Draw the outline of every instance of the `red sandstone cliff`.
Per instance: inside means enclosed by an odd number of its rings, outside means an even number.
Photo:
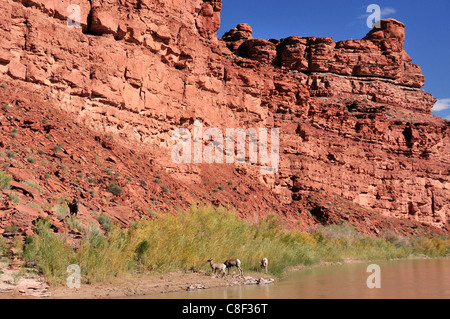
[[[242,23],[218,40],[216,33],[220,24],[221,0],[81,0],[75,1],[3,0],[1,4],[0,81],[8,86],[0,91],[1,102],[15,106],[0,113],[0,152],[15,151],[16,159],[0,158],[9,165],[5,170],[17,180],[35,180],[41,187],[40,195],[15,183],[15,188],[28,200],[45,202],[60,196],[84,198],[82,216],[88,218],[100,210],[124,223],[137,216],[148,214],[148,207],[172,210],[198,200],[236,207],[243,217],[257,218],[273,211],[283,216],[292,225],[305,229],[317,223],[331,223],[346,220],[364,231],[377,233],[392,226],[410,232],[425,225],[431,229],[450,231],[450,171],[449,122],[429,114],[436,100],[422,89],[425,76],[404,50],[405,26],[396,20],[384,20],[380,29],[373,29],[364,39],[335,42],[330,38],[303,37],[295,36],[284,39],[253,39],[251,27]],[[258,164],[175,164],[170,160],[171,132],[178,127],[192,128],[195,119],[202,119],[204,127],[231,128],[280,128],[280,169],[276,175],[261,175]],[[15,224],[26,230],[39,212],[14,204],[3,197],[0,201],[0,225]],[[68,4],[80,5],[80,28],[68,28]],[[123,187],[125,193],[112,197],[104,190],[111,180]],[[30,154],[48,165],[36,165],[26,160]],[[20,127],[19,136],[13,138],[10,133],[13,127]],[[55,144],[64,144],[63,152],[51,151]],[[163,181],[170,191],[163,191],[155,179]],[[88,176],[96,177],[97,184],[86,181]]]

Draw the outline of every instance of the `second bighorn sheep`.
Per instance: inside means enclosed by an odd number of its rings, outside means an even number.
[[[239,271],[240,275],[243,275],[243,272],[241,268],[241,261],[238,259],[229,259],[224,262],[224,263],[226,267],[228,270],[228,276],[230,273],[230,268],[235,267],[237,267]]]
[[[261,266],[266,274],[267,274],[268,264],[268,260],[267,258],[263,258],[261,262]]]
[[[210,263],[213,273],[216,274],[216,271],[220,271],[218,272],[222,273],[222,277],[226,275],[225,271],[226,267],[226,265],[224,264],[214,264],[213,262],[213,258],[211,258],[207,261]]]

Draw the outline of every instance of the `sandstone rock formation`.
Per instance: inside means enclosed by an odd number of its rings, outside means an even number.
[[[431,95],[420,90],[416,90],[424,85],[424,77],[419,66],[411,63],[411,57],[404,51],[405,29],[404,24],[392,19],[382,21],[381,28],[370,31],[364,39],[341,41],[336,43],[330,38],[303,37],[294,36],[280,40],[248,39],[244,41],[241,37],[230,37],[227,32],[223,38],[227,43],[228,47],[240,56],[278,67],[282,69],[301,72],[309,75],[306,84],[310,86],[310,92],[312,96],[333,96],[341,94],[348,94],[357,95],[375,102],[393,104],[425,113],[429,113],[436,101]]]
[[[4,103],[28,104],[29,114],[54,118],[54,123],[44,124],[19,109],[12,118],[0,113],[1,151],[7,151],[15,143],[9,136],[10,129],[17,123],[40,143],[33,148],[50,148],[45,138],[47,130],[64,141],[65,151],[54,154],[54,161],[63,165],[78,165],[80,173],[86,174],[88,170],[80,167],[92,165],[99,175],[92,150],[106,158],[113,154],[116,169],[149,182],[148,170],[169,179],[172,190],[168,195],[157,187],[123,181],[124,193],[107,205],[111,216],[125,223],[134,215],[143,215],[153,196],[165,197],[164,209],[175,209],[166,202],[183,206],[198,199],[235,206],[244,218],[259,218],[274,210],[296,227],[307,229],[316,223],[329,223],[348,220],[364,231],[378,233],[393,221],[428,225],[448,232],[450,228],[450,176],[449,122],[430,115],[435,99],[423,91],[424,75],[404,49],[405,26],[396,20],[383,20],[380,29],[371,30],[364,39],[335,42],[330,38],[292,36],[285,39],[254,39],[251,26],[242,23],[218,39],[216,33],[220,25],[221,0],[76,0],[72,1],[6,0],[1,2],[0,79],[8,88],[0,91]],[[169,159],[172,145],[171,132],[181,126],[192,130],[194,119],[202,119],[204,127],[231,128],[280,128],[280,169],[276,175],[261,175],[257,164],[175,164]],[[92,197],[82,185],[66,185],[65,171],[58,168],[60,182],[41,181],[44,195],[81,193],[89,199],[90,209],[102,207],[100,200]],[[80,9],[80,28],[67,27],[68,4],[78,4]],[[229,180],[229,190],[212,194],[211,185],[226,185]],[[46,172],[43,168],[33,167],[31,175]],[[136,157],[142,158],[147,154],[149,162],[143,164]],[[59,120],[46,113],[51,107]],[[66,127],[63,120],[70,119],[73,123]],[[131,207],[132,212],[124,212],[123,206]],[[14,216],[10,210],[0,216]],[[142,164],[132,167],[131,159]]]

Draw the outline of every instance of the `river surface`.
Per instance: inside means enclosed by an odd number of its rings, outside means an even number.
[[[417,298],[422,299],[450,299],[450,259],[409,259],[407,260],[387,261],[360,263],[353,263],[334,266],[315,267],[310,269],[292,272],[275,284],[226,287],[149,296],[143,298],[180,299],[309,299],[334,299],[338,298],[351,299],[369,298],[374,299],[381,298],[390,299],[394,298],[403,299]],[[374,271],[368,272],[368,266],[373,264],[379,265],[380,274],[379,278],[380,288],[369,288],[367,283],[369,275],[375,276]],[[371,276],[370,283],[376,283]]]

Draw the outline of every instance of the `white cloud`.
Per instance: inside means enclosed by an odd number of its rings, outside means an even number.
[[[395,8],[389,7],[384,7],[386,8],[382,8],[381,13],[381,17],[383,18],[392,14],[395,14],[397,12]]]
[[[434,111],[432,112],[439,112],[445,110],[450,109],[450,98],[445,98],[447,99],[439,99],[434,106],[432,110]]]

